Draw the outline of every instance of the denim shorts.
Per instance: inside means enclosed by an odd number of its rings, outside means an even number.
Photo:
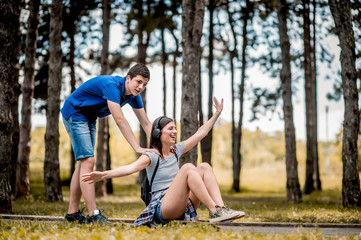
[[[156,219],[154,219],[156,223],[160,223],[163,224],[167,223],[167,221],[163,219],[161,211],[161,202],[163,201],[160,201],[157,206],[156,209],[154,217]]]
[[[84,158],[94,157],[94,152],[96,137],[96,120],[89,122],[87,121],[73,120],[71,116],[68,120],[63,118],[63,123],[67,131],[70,138],[76,161]]]

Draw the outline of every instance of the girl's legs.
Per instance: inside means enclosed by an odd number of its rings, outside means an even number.
[[[193,164],[188,163],[183,165],[177,174],[168,190],[165,195],[162,201],[161,207],[161,211],[163,219],[176,219],[182,216],[186,208],[190,192],[191,191],[194,196],[192,200],[196,201],[196,203],[202,202],[208,209],[211,212],[215,211],[217,203],[214,201],[210,195],[201,175],[197,169]],[[208,171],[205,171],[203,176],[209,178],[209,175]],[[216,190],[212,189],[211,193],[217,196]]]
[[[222,199],[221,194],[217,180],[212,168],[208,163],[200,163],[197,167],[196,169],[199,174],[201,177],[208,192],[208,193],[217,206],[224,206],[224,203]],[[193,205],[196,209],[198,208],[201,201],[197,198],[195,194],[191,191],[189,195],[189,196],[192,201]]]

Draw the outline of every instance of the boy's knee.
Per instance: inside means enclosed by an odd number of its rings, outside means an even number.
[[[89,157],[91,158],[84,158],[79,160],[81,164],[81,167],[90,168],[92,170],[94,166],[95,161],[94,157]]]

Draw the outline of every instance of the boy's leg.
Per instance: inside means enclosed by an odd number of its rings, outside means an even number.
[[[95,193],[94,184],[92,184],[86,183],[81,181],[81,176],[86,173],[91,173],[89,172],[93,171],[94,163],[95,162],[94,157],[89,158],[80,159],[79,162],[79,167],[80,165],[78,179],[80,183],[80,188],[88,211],[88,215],[91,216],[93,215],[93,211],[97,209],[96,207],[95,198]]]
[[[79,173],[80,169],[80,163],[79,160],[76,164],[76,167],[73,174],[70,185],[70,198],[69,203],[68,214],[72,214],[77,212],[79,209],[79,205],[81,198],[82,194],[80,186],[80,177]]]
[[[209,211],[213,212],[216,208],[216,203],[212,199],[207,190],[201,177],[197,171],[196,167],[192,164],[184,164],[177,174],[168,190],[165,195],[162,201],[161,207],[161,211],[163,219],[174,219],[178,218],[183,215],[187,205],[189,193],[191,191],[195,193],[195,197],[200,201],[207,207]]]

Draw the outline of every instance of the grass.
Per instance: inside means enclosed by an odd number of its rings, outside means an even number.
[[[310,239],[314,240],[319,239],[339,239],[352,240],[361,239],[359,236],[333,236],[327,237],[323,236],[321,232],[316,230],[307,232],[299,230],[291,234],[259,234],[242,231],[219,230],[218,228],[205,224],[194,224],[182,225],[178,223],[174,223],[166,226],[160,226],[155,229],[146,227],[131,227],[121,224],[117,224],[113,226],[81,225],[66,223],[15,222],[0,220],[0,224],[2,227],[0,231],[0,239],[64,239],[90,239],[94,240],[107,239],[123,239],[170,240],[201,239],[217,240],[238,239],[268,239],[281,240],[286,239],[290,240],[295,239]]]
[[[330,174],[326,177],[325,170],[325,158],[322,143],[320,150],[320,165],[322,186],[323,190],[314,192],[309,195],[303,195],[301,204],[287,203],[285,190],[286,174],[284,160],[283,144],[284,140],[279,136],[272,137],[259,132],[253,133],[246,132],[244,136],[241,182],[242,190],[240,194],[230,191],[232,180],[230,153],[228,147],[230,138],[222,133],[229,131],[229,126],[220,126],[214,139],[213,165],[225,203],[232,208],[246,211],[246,216],[236,222],[270,222],[345,223],[361,223],[361,207],[343,208],[342,203],[341,187],[342,175],[342,163],[340,159],[339,145],[334,144],[331,150],[331,161]],[[119,223],[113,226],[79,225],[62,222],[12,221],[0,219],[0,239],[150,239],[173,239],[282,239],[356,239],[361,240],[361,236],[325,236],[317,229],[305,232],[299,229],[293,233],[275,234],[261,234],[239,231],[222,230],[207,224],[194,224],[182,225],[178,223],[174,223],[152,229],[146,227],[136,228]],[[44,129],[38,129],[33,133],[31,161],[30,165],[31,189],[29,200],[13,200],[13,214],[60,216],[64,216],[68,208],[69,194],[69,187],[62,186],[64,201],[52,203],[44,200],[43,169],[44,144],[43,139]],[[111,218],[136,218],[145,207],[139,196],[141,188],[135,184],[136,174],[119,179],[113,179],[114,187],[114,194],[97,200],[98,207],[104,210],[104,214]],[[111,137],[111,144],[113,164],[112,168],[132,162],[135,158],[135,154],[118,131],[112,130],[116,134]],[[69,140],[61,125],[60,130],[60,169],[61,179],[69,178]],[[305,158],[305,145],[298,141],[297,152],[298,160],[299,181],[302,186],[304,182]],[[201,220],[208,220],[208,211],[202,206],[197,211]],[[82,202],[80,208],[85,207]]]
[[[134,227],[120,223],[111,226],[81,225],[63,222],[49,222],[0,220],[0,239],[130,239],[165,240],[202,239],[296,239],[334,239],[361,240],[361,236],[324,236],[320,230],[304,231],[300,228],[293,233],[278,234],[280,233],[263,234],[248,232],[241,229],[239,231],[223,230],[205,223],[183,225],[175,222],[165,226],[160,226],[155,229],[146,227]],[[229,185],[221,185],[221,189],[225,202],[233,208],[243,210],[248,214],[236,222],[300,222],[323,223],[361,223],[361,208],[343,208],[341,199],[339,187],[331,188],[326,183],[327,189],[303,196],[303,202],[297,204],[287,203],[285,195],[285,190],[281,188],[253,188],[249,186],[245,186],[240,194],[229,191]],[[114,184],[114,194],[97,200],[98,206],[105,210],[105,215],[111,218],[136,218],[144,208],[144,204],[139,197],[139,186],[134,184],[136,175],[121,179],[115,179]],[[13,210],[15,214],[63,216],[67,210],[69,197],[69,187],[63,186],[64,201],[55,203],[44,201],[43,196],[43,184],[38,180],[34,179],[31,184],[31,200],[13,200]],[[201,220],[208,220],[208,212],[202,205],[198,211]]]

